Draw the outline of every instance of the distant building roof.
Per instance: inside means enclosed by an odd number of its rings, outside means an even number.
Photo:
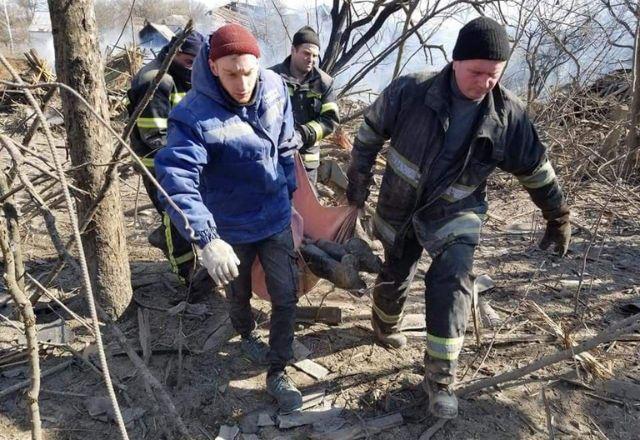
[[[232,10],[225,6],[226,7],[221,7],[208,11],[207,14],[212,16],[215,22],[216,21],[224,24],[229,23],[235,23],[240,24],[248,28],[250,24],[250,19],[245,15],[237,11]]]
[[[168,43],[175,34],[171,29],[165,25],[149,22],[147,22],[143,28],[138,32],[141,46],[158,47]]]

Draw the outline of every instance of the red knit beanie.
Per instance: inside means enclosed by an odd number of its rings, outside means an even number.
[[[260,56],[260,49],[257,40],[248,29],[238,24],[228,24],[219,28],[211,34],[209,42],[210,44],[209,58],[214,61],[225,56],[235,54],[239,55],[246,54],[251,54],[259,58]]]

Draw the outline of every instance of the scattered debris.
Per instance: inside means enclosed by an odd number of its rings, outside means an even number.
[[[372,435],[394,427],[402,425],[404,421],[402,415],[398,413],[385,416],[366,420],[362,423],[358,425],[341,429],[340,430],[327,433],[313,433],[309,436],[314,440],[351,440],[363,438],[368,438]]]
[[[321,307],[307,306],[298,306],[296,313],[296,320],[302,322],[319,322],[331,325],[338,325],[342,323],[342,310],[337,307],[331,307],[325,306]]]
[[[337,417],[342,413],[343,409],[334,407],[334,408],[298,411],[290,414],[282,415],[278,415],[278,427],[281,429],[285,429],[299,426],[308,425],[331,419]]]
[[[272,415],[265,411],[259,413],[258,418],[257,424],[259,427],[274,426],[275,426],[275,423],[272,417]]]
[[[502,319],[486,300],[481,297],[478,301],[479,310],[482,321],[485,326],[492,329],[497,329],[502,325],[503,321]]]
[[[508,234],[519,235],[525,235],[530,234],[534,231],[533,226],[531,221],[523,223],[521,222],[516,223],[512,223],[506,226],[504,229]]]
[[[312,351],[308,348],[296,338],[293,342],[292,346],[294,359],[297,361],[300,361],[308,358]]]
[[[167,310],[167,315],[174,316],[183,312],[187,315],[196,316],[201,316],[209,314],[208,306],[204,303],[196,303],[194,304],[183,301],[173,307]]]
[[[329,374],[329,370],[317,363],[308,359],[304,359],[296,362],[292,365],[317,380],[321,380],[325,378]]]
[[[321,391],[303,394],[302,399],[302,405],[301,409],[304,410],[320,405],[324,402],[325,394],[325,389],[322,389]]]
[[[625,304],[622,304],[619,308],[624,315],[628,316],[640,313],[640,300],[636,300]]]
[[[66,322],[62,319],[57,320],[49,323],[36,325],[38,338],[38,342],[47,342],[59,344],[66,344],[74,341],[74,335]],[[26,338],[24,335],[20,335],[17,342],[21,344],[26,344]]]
[[[236,426],[222,425],[218,434],[215,440],[233,440],[237,437],[241,430]]]
[[[424,313],[420,314],[408,314],[403,317],[401,324],[401,331],[409,331],[426,330],[426,319]]]
[[[203,351],[217,351],[228,341],[235,335],[235,331],[231,323],[230,319],[227,314],[227,316],[222,322],[210,335],[205,342],[203,346]]]
[[[603,381],[600,385],[603,390],[607,392],[609,395],[613,395],[624,399],[635,400],[640,401],[640,385],[627,381],[620,380],[616,379],[609,379],[611,380]]]
[[[474,283],[474,287],[478,293],[482,293],[488,291],[489,291],[495,287],[495,283],[489,275],[485,274],[475,277]]]
[[[313,432],[318,433],[322,433],[326,434],[335,432],[341,428],[346,424],[346,420],[342,417],[335,417],[330,419],[317,422],[312,425]]]

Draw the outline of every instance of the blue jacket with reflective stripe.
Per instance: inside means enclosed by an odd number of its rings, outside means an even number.
[[[204,44],[194,63],[192,78],[193,88],[170,113],[168,126],[167,145],[156,154],[154,162],[157,179],[174,203],[184,212],[195,235],[194,242],[202,247],[215,238],[220,238],[231,244],[253,243],[280,232],[289,225],[291,214],[291,196],[296,187],[293,154],[295,150],[294,125],[287,88],[277,73],[260,69],[253,103],[241,106],[232,100],[211,72],[208,63],[209,44]],[[168,203],[163,195],[159,194],[160,200],[171,219],[185,238],[189,239],[183,218]]]

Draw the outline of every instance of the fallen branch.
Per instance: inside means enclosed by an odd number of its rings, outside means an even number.
[[[44,378],[59,372],[65,370],[74,363],[74,360],[67,360],[49,369],[45,370],[40,373],[40,379]],[[11,386],[1,391],[0,392],[0,399],[30,385],[31,381],[27,379]]]
[[[539,359],[526,366],[489,378],[480,380],[457,390],[456,394],[462,398],[486,388],[493,387],[499,384],[516,380],[526,375],[559,362],[572,358],[576,355],[592,349],[603,343],[612,341],[623,335],[637,331],[640,327],[640,313],[619,321],[597,335],[572,348],[557,352]]]
[[[171,398],[163,386],[148,369],[143,360],[129,343],[124,333],[117,327],[117,326],[113,325],[109,327],[116,338],[120,346],[124,350],[131,361],[141,374],[144,381],[150,388],[155,390],[157,396],[168,412],[165,416],[170,415],[175,425],[182,436],[187,439],[191,438],[191,434],[182,420]]]
[[[13,144],[11,139],[3,135],[0,135],[0,143],[7,151],[13,160],[18,177],[27,190],[28,193],[40,211],[45,221],[45,225],[50,236],[53,244],[59,256],[68,262],[72,268],[76,270],[76,273],[81,274],[81,270],[64,245],[56,227],[56,218],[46,202],[35,188],[30,180],[22,170],[23,160],[22,154],[18,150]]]
[[[561,342],[565,348],[570,348],[576,345],[574,341],[573,335],[565,332],[558,324],[554,322],[538,304],[531,300],[527,303],[531,309],[541,315],[546,324],[547,324],[555,335]],[[597,377],[603,379],[609,379],[612,375],[612,371],[595,358],[592,354],[588,353],[578,354],[574,358],[583,363],[585,368],[591,373]]]
[[[419,440],[428,440],[432,438],[450,419],[438,419],[438,420],[435,424],[431,426],[420,436]]]

